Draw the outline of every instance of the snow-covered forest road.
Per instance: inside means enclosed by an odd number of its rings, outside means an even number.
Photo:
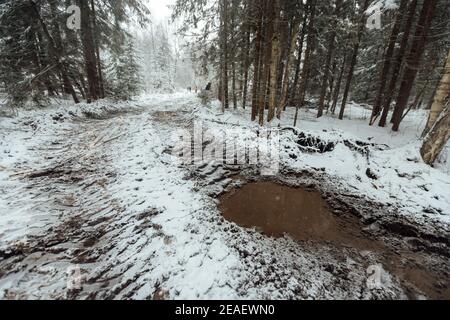
[[[30,298],[35,299],[220,299],[253,298],[257,299],[378,298],[449,298],[449,254],[450,176],[415,160],[410,148],[386,149],[376,145],[366,146],[370,153],[370,172],[367,166],[367,155],[349,147],[352,134],[321,131],[319,138],[336,143],[332,152],[318,154],[304,153],[297,146],[296,131],[288,131],[282,136],[281,172],[270,180],[294,186],[307,186],[321,192],[336,212],[347,222],[356,219],[355,226],[361,225],[362,243],[372,241],[373,247],[340,247],[309,242],[297,242],[288,236],[278,239],[269,238],[253,230],[244,229],[225,220],[217,209],[218,198],[224,191],[256,178],[252,168],[238,168],[221,165],[185,166],[177,164],[170,152],[174,142],[171,138],[176,130],[189,128],[199,119],[214,132],[233,126],[248,125],[238,113],[217,118],[216,105],[205,109],[192,93],[145,97],[136,103],[119,107],[100,105],[68,106],[24,112],[18,117],[0,119],[0,299]],[[367,286],[368,267],[380,264],[382,283],[375,289]],[[351,176],[344,164],[353,163]]]

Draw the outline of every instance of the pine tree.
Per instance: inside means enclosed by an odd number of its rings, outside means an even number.
[[[115,40],[117,36],[125,37],[126,33],[123,27],[123,23],[130,22],[125,11],[132,9],[140,21],[144,22],[149,12],[140,0],[111,1],[107,0],[98,1],[80,0],[76,2],[80,7],[82,15],[81,24],[82,28],[80,32],[68,29],[66,25],[69,14],[64,13],[67,7],[73,3],[69,0],[2,0],[0,8],[0,81],[3,85],[8,98],[9,104],[17,106],[24,105],[28,101],[32,101],[40,105],[49,102],[49,97],[56,96],[63,97],[68,95],[77,103],[82,96],[89,102],[104,97],[103,82],[103,69],[105,65],[100,59],[102,50],[108,55],[114,50]],[[118,21],[116,25],[106,21]]]
[[[134,44],[132,39],[128,39],[122,46],[120,50],[117,51],[113,54],[112,61],[110,68],[109,90],[114,97],[121,100],[129,100],[134,96],[139,93],[142,87],[142,79],[140,71],[140,67]]]

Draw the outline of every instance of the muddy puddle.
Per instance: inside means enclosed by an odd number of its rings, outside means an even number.
[[[360,236],[360,229],[357,223],[341,219],[334,215],[326,202],[318,192],[284,186],[270,182],[258,182],[245,185],[242,189],[236,189],[222,198],[220,208],[223,215],[226,219],[246,228],[254,228],[266,235],[274,237],[281,237],[286,233],[297,240],[330,243],[360,248],[371,245]]]
[[[442,299],[450,299],[450,292],[447,278],[435,270],[431,270],[423,263],[431,258],[426,254],[390,246],[379,240],[371,239],[363,230],[363,226],[357,218],[351,215],[337,216],[332,210],[319,192],[280,185],[272,182],[255,182],[233,190],[221,197],[219,208],[225,219],[245,228],[254,228],[265,235],[278,238],[286,234],[302,243],[331,246],[337,248],[351,248],[358,252],[369,251],[376,255],[378,260],[391,273],[397,276],[405,286],[405,290],[410,298],[414,299],[420,296],[416,289],[432,298]]]

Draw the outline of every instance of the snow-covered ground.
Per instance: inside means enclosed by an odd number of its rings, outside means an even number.
[[[398,279],[383,269],[383,289],[373,291],[366,287],[367,266],[378,261],[366,253],[354,255],[352,249],[344,249],[344,259],[331,248],[304,248],[290,238],[270,239],[256,232],[242,229],[222,218],[217,208],[217,199],[208,195],[213,189],[217,195],[233,182],[228,178],[218,179],[206,187],[195,178],[196,170],[179,164],[170,152],[174,130],[189,128],[195,120],[214,133],[230,128],[256,126],[249,121],[249,110],[230,110],[221,115],[218,103],[204,108],[194,94],[183,92],[171,95],[148,95],[128,104],[102,102],[90,105],[61,103],[45,109],[23,110],[15,118],[0,118],[0,298],[117,298],[228,299],[245,298],[397,298],[406,296]],[[369,111],[351,104],[344,122],[329,116],[316,120],[313,111],[302,110],[298,130],[336,143],[333,151],[322,153],[302,153],[296,146],[297,133],[289,130],[281,135],[281,168],[286,171],[321,171],[329,178],[328,184],[363,199],[395,208],[398,213],[422,225],[435,225],[448,231],[450,220],[450,179],[447,162],[436,169],[426,166],[419,156],[420,136],[427,115],[423,112],[411,112],[399,133],[393,133],[388,129],[367,126]],[[381,148],[369,147],[369,156],[354,151],[345,144],[345,140],[389,145]],[[79,288],[66,290],[73,273],[81,275]],[[283,115],[282,126],[292,125],[294,110],[290,109]],[[340,266],[330,274],[329,263]],[[368,169],[376,175],[376,179],[367,175]],[[225,168],[213,174],[225,173]],[[344,276],[348,281],[337,281]]]

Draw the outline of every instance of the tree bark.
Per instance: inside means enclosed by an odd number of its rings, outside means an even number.
[[[399,129],[400,123],[403,117],[403,113],[408,102],[411,91],[417,74],[421,59],[426,43],[428,34],[435,11],[437,0],[425,0],[423,6],[419,19],[416,30],[413,43],[409,54],[407,58],[402,82],[394,111],[393,120],[393,131],[398,131]]]
[[[310,6],[311,10],[310,17],[310,21],[308,25],[308,35],[307,46],[305,54],[305,58],[304,65],[302,69],[300,84],[299,93],[299,100],[296,106],[296,110],[294,120],[294,126],[296,126],[299,112],[299,108],[303,107],[310,70],[311,61],[311,55],[313,50],[314,40],[315,35],[314,34],[314,29],[316,6],[316,0],[310,0]]]
[[[436,122],[443,110],[446,102],[449,100],[450,96],[450,51],[449,51],[446,62],[444,73],[434,97],[434,100],[430,112],[428,121],[425,130],[427,132],[429,132]]]
[[[221,55],[222,53],[222,72],[221,76],[222,80],[222,99],[223,109],[229,109],[229,96],[228,87],[229,83],[228,76],[228,27],[228,0],[221,0],[221,9],[222,31],[221,36],[222,50]]]
[[[233,108],[237,110],[237,85],[236,64],[236,59],[234,55],[231,58],[231,64],[232,86],[232,90]],[[231,39],[232,51],[236,50],[235,42],[236,18],[237,2],[238,1],[234,0],[231,3],[231,27],[229,31],[231,35]]]
[[[306,35],[307,31],[307,25],[308,21],[309,11],[307,8],[304,13],[300,36],[299,43],[296,66],[293,84],[292,85],[290,91],[290,97],[288,97],[288,98],[291,103],[295,102],[293,100],[295,97],[299,79],[300,75],[301,64],[303,52],[304,39]],[[286,106],[283,108],[286,109]]]
[[[264,124],[264,120],[266,104],[266,98],[268,93],[269,85],[270,69],[271,47],[269,43],[272,36],[273,28],[271,21],[273,17],[273,12],[271,9],[271,0],[266,0],[264,10],[265,21],[263,25],[263,41],[265,49],[263,51],[261,76],[260,79],[260,89],[258,107],[259,123],[262,127]]]
[[[421,154],[424,161],[429,165],[433,165],[440,154],[448,142],[450,137],[450,115],[449,100],[447,100],[447,107],[442,111],[440,116],[437,120],[430,132],[425,139],[423,145],[421,149]]]
[[[272,31],[271,46],[270,68],[269,89],[269,108],[267,121],[269,122],[273,120],[275,116],[275,110],[277,101],[278,67],[280,55],[280,36],[279,31],[280,9],[280,0],[272,0],[272,19],[271,23],[273,32]]]
[[[54,35],[55,45],[58,51],[59,56],[61,57],[65,55],[64,50],[62,43],[62,39],[60,27],[57,18],[57,4],[55,0],[50,0],[52,1],[49,1],[51,17],[52,17],[52,24]],[[63,92],[66,94],[71,94],[70,83],[70,81],[68,77],[63,77],[65,76],[61,74],[61,76],[63,84]],[[66,68],[65,63],[61,62],[62,66],[63,64],[65,69]]]
[[[259,100],[261,71],[262,57],[262,37],[263,19],[262,15],[263,11],[261,7],[257,7],[260,5],[262,6],[265,4],[261,1],[255,4],[255,14],[254,19],[257,19],[255,41],[254,69],[253,81],[252,92],[252,113],[251,120],[255,122],[258,112],[258,104]]]
[[[31,55],[34,66],[34,70],[35,74],[40,74],[42,70],[46,67],[43,62],[41,58],[44,54],[43,53],[40,37],[38,35],[39,30],[35,30],[34,32],[30,33],[29,38],[30,43],[32,44]],[[42,76],[43,80],[42,81],[37,81],[39,88],[39,90],[43,90],[47,89],[49,96],[55,96],[55,90],[52,85],[50,79],[47,74]],[[36,24],[35,29],[39,27]]]
[[[340,120],[343,120],[345,109],[347,103],[348,95],[350,90],[351,82],[353,77],[354,69],[356,65],[360,44],[365,26],[366,17],[365,12],[367,10],[370,0],[365,0],[363,7],[361,9],[361,16],[357,33],[356,42],[354,47],[347,78],[340,110],[339,117]]]
[[[335,114],[336,109],[340,92],[342,83],[343,76],[345,71],[347,57],[346,54],[346,50],[344,50],[344,54],[341,67],[340,70],[339,77],[338,77],[336,85],[333,96],[333,102],[330,110],[332,114]]]
[[[370,121],[370,125],[373,125],[380,113],[383,96],[388,75],[391,67],[391,63],[393,56],[395,47],[400,29],[401,23],[407,4],[408,0],[401,0],[400,4],[390,36],[388,46],[384,56],[384,61],[383,68],[381,74],[378,91],[375,100]]]
[[[336,29],[338,20],[340,13],[342,2],[342,0],[336,0],[336,5],[333,22],[331,26],[331,29],[328,42],[328,50],[325,62],[324,72],[320,94],[317,117],[319,118],[323,116],[324,105],[325,103],[326,93],[330,76],[330,71],[331,63],[335,48]]]
[[[97,28],[97,24],[96,19],[97,19],[95,7],[94,0],[91,0],[92,16],[92,22],[94,33],[93,40],[95,45],[96,57],[97,64],[99,91],[98,93],[100,98],[105,98],[104,82],[102,68],[101,64],[100,49],[99,39],[98,39],[97,35],[99,32]]]
[[[394,65],[388,88],[384,98],[384,102],[382,108],[382,112],[379,124],[380,127],[385,127],[386,125],[391,103],[392,102],[398,78],[400,75],[402,65],[408,44],[409,37],[417,6],[417,0],[412,0],[409,7],[408,12],[408,17],[404,27],[404,30],[399,50],[396,56]]]
[[[331,76],[328,93],[326,99],[326,108],[328,114],[330,106],[330,105],[332,98],[333,91],[336,78],[337,65],[337,61],[336,58],[335,58],[333,63]]]
[[[277,109],[277,118],[280,119],[281,117],[282,110],[284,110],[286,106],[288,98],[289,93],[290,75],[293,65],[293,52],[295,48],[298,39],[300,28],[300,20],[293,21],[293,26],[291,42],[287,55],[287,61],[285,67],[284,75],[284,79],[281,92],[281,97],[280,102]]]
[[[246,26],[244,42],[245,51],[244,52],[244,73],[242,89],[242,106],[245,110],[247,101],[248,87],[249,70],[250,66],[250,24],[247,20],[246,25]],[[246,5],[248,6],[247,11],[249,17],[251,17],[251,4],[249,3]]]
[[[98,74],[96,57],[95,52],[95,46],[93,37],[93,33],[91,23],[91,11],[88,4],[87,0],[77,0],[77,3],[80,8],[82,18],[81,21],[81,38],[83,46],[83,50],[85,62],[85,66],[88,83],[89,92],[88,97],[88,103],[89,103],[98,99]]]

